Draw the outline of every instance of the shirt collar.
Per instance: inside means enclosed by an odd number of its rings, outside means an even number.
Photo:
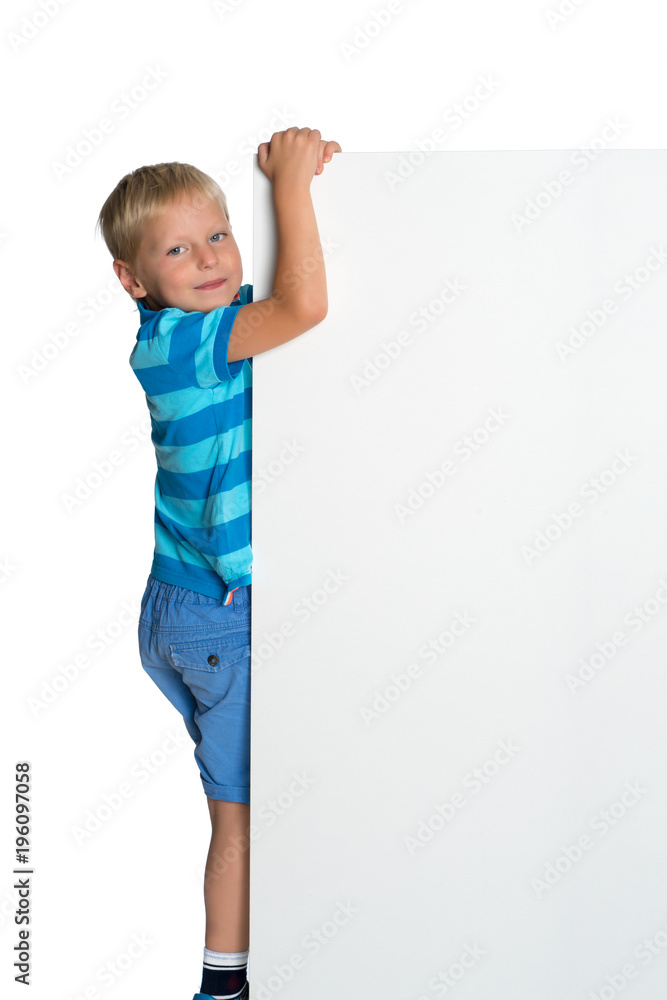
[[[136,302],[139,312],[141,325],[158,315],[161,312],[166,310],[157,311],[147,307],[142,299],[137,299]],[[232,301],[231,306],[241,302],[240,291],[237,291]],[[183,312],[183,310],[179,310],[175,307],[166,307],[179,312]]]

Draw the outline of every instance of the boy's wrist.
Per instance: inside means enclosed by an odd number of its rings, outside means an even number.
[[[302,198],[310,196],[310,181],[305,182],[301,179],[291,177],[275,178],[273,184],[273,197],[281,199],[288,198]]]

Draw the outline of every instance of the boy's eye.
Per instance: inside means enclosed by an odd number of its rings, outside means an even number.
[[[226,233],[222,232],[220,232],[211,237],[211,240],[217,240],[219,236],[221,238],[226,237]]]
[[[185,249],[182,247],[175,247],[170,250],[167,255],[172,255],[177,256],[182,254],[177,253],[176,251]]]

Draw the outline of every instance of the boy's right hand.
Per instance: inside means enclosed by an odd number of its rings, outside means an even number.
[[[261,143],[258,148],[258,163],[260,168],[273,184],[286,182],[291,185],[309,187],[312,177],[322,172],[324,163],[331,159],[333,153],[342,151],[339,142],[322,140],[319,130],[293,126],[286,130],[274,133],[269,142]]]

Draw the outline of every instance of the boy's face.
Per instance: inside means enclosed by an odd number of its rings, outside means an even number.
[[[119,260],[114,261],[114,269],[127,291],[135,298],[143,298],[148,307],[157,310],[167,307],[176,307],[185,311],[209,312],[219,306],[230,305],[242,283],[242,265],[239,251],[222,208],[198,193],[193,195],[185,194],[164,208],[160,215],[145,227],[134,268]]]

